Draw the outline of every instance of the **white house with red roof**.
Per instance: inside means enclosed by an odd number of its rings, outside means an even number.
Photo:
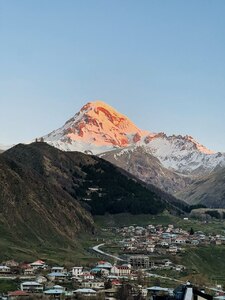
[[[38,260],[34,262],[29,265],[34,269],[43,268],[46,266],[45,262],[41,260]]]
[[[95,276],[94,278],[94,275],[89,272],[84,272],[78,276],[80,277],[84,280],[94,280]]]
[[[131,272],[131,265],[127,264],[123,264],[125,265],[117,265],[119,266],[114,265],[111,269],[111,274],[119,276],[129,276]]]

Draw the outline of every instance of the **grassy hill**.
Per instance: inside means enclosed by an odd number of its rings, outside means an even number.
[[[167,209],[178,213],[182,212],[182,203],[174,198],[137,180],[130,174],[97,157],[87,155],[77,152],[63,152],[44,143],[33,143],[29,145],[20,144],[0,154],[0,252],[10,257],[16,254],[19,257],[28,257],[37,253],[45,255],[57,253],[67,256],[75,250],[81,254],[84,245],[78,241],[85,234],[92,236],[95,232],[95,227],[92,215],[108,213],[129,212],[136,214],[141,213],[157,214]]]

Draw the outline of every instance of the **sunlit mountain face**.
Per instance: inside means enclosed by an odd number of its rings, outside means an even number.
[[[186,136],[176,135],[168,136],[164,133],[156,133],[138,128],[130,119],[102,101],[90,102],[83,106],[79,112],[77,113],[60,128],[43,137],[46,142],[62,150],[69,151],[78,151],[101,155],[102,153],[114,150],[118,150],[115,155],[118,161],[121,154],[127,151],[131,151],[137,147],[142,147],[142,151],[152,155],[157,158],[163,166],[171,170],[184,174],[198,174],[213,171],[216,167],[225,165],[225,155],[220,153],[215,153],[196,141],[190,136]]]
[[[138,143],[150,140],[155,135],[149,132],[139,129],[135,124],[124,115],[118,112],[112,107],[101,101],[96,101],[94,102],[90,102],[83,106],[79,112],[75,114],[75,116],[66,122],[64,126],[44,137],[44,140],[50,142],[64,150],[89,150],[96,154],[105,151],[110,150],[117,147],[122,148],[137,144]]]

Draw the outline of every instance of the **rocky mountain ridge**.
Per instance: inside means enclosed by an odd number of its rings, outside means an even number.
[[[152,184],[167,192],[167,193],[174,194],[178,191],[183,189],[192,183],[193,179],[191,176],[179,173],[173,170],[168,169],[164,167],[158,158],[149,153],[148,149],[143,146],[135,146],[137,147],[132,147],[121,150],[119,149],[106,152],[99,155],[102,158],[118,166],[127,171],[148,184]]]
[[[65,123],[62,127],[43,137],[46,142],[62,150],[69,151],[79,151],[87,153],[99,154],[113,150],[129,151],[137,147],[141,146],[145,148],[145,152],[157,158],[165,168],[180,173],[188,175],[197,175],[213,171],[217,166],[221,167],[225,166],[225,153],[215,153],[196,141],[190,136],[185,136],[177,135],[168,136],[164,133],[153,133],[149,131],[140,129],[124,115],[121,114],[105,103],[100,101],[95,102],[90,102],[83,106],[79,112],[72,118]],[[117,160],[119,155],[117,151]]]

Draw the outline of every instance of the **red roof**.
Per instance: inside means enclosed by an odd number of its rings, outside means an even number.
[[[34,262],[33,261],[32,265],[35,264],[41,265],[45,264],[45,262],[41,260],[38,260]]]
[[[8,296],[28,296],[29,294],[24,291],[18,290],[10,292],[9,291]]]
[[[21,269],[27,269],[31,267],[30,264],[24,263],[19,266]]]
[[[110,282],[114,285],[121,285],[121,282],[117,279],[115,279]]]

